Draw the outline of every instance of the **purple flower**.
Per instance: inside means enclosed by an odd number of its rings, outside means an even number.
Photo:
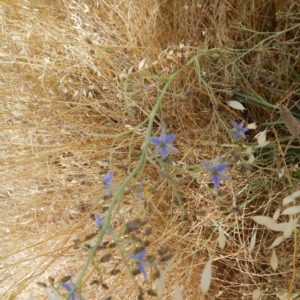
[[[165,130],[163,129],[160,137],[158,138],[154,137],[150,140],[152,144],[156,145],[155,154],[156,155],[160,153],[161,153],[162,158],[166,158],[168,156],[168,152],[172,152],[177,153],[180,151],[178,149],[171,145],[170,145],[173,140],[174,140],[175,136],[173,133],[172,133],[167,136],[166,137]]]
[[[101,220],[100,216],[97,214],[95,214],[96,226],[97,228],[101,228],[103,226],[104,222],[104,220]]]
[[[112,173],[107,173],[106,175],[102,177],[102,180],[104,184],[106,191],[107,189],[108,197],[111,197],[111,190],[115,185],[111,182],[114,176],[114,174]]]
[[[146,255],[146,249],[141,252],[137,254],[131,254],[130,257],[132,259],[136,262],[138,268],[143,275],[145,280],[147,279],[147,275],[145,271],[144,266],[148,266],[147,262],[143,261]]]
[[[71,275],[70,277],[70,282],[69,284],[63,283],[61,283],[61,286],[65,288],[69,293],[73,290],[73,291],[70,296],[71,296],[70,300],[74,300],[78,299],[83,300],[83,298],[79,295],[77,294],[75,288],[74,290],[75,286],[75,282],[74,284],[73,279]]]
[[[209,164],[211,163],[204,162],[203,161],[202,166],[210,172],[210,176],[209,174],[210,179],[212,179],[214,183],[214,188],[215,190],[219,189],[220,185],[220,180],[230,180],[232,179],[221,172],[223,172],[227,169],[228,165],[228,163],[226,163],[220,164],[220,159],[218,156],[215,160],[213,165]]]
[[[239,124],[238,124],[235,122],[233,122],[233,124],[234,128],[232,129],[234,133],[234,137],[236,140],[239,136],[244,139],[246,138],[245,133],[247,130],[248,132],[248,128],[243,127],[244,125],[244,121],[243,121]]]
[[[105,221],[105,219],[101,220],[101,217],[97,214],[95,214],[96,226],[98,229],[102,229],[101,228],[103,225]],[[109,230],[113,230],[114,229],[113,226],[109,226]]]
[[[147,186],[145,185],[144,184],[143,180],[140,184],[140,190],[138,196],[138,201],[139,201],[145,198],[147,196],[145,195],[147,190]]]

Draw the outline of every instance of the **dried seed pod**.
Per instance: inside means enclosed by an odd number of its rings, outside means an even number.
[[[149,221],[149,219],[144,219],[146,220],[141,221],[141,226],[142,226],[146,225]]]
[[[98,280],[94,280],[90,282],[90,285],[99,285],[100,283],[100,281]]]
[[[133,254],[137,254],[145,250],[145,247],[141,246],[137,247],[136,247],[133,252]]]
[[[300,125],[297,120],[292,114],[286,106],[281,105],[279,109],[280,115],[283,121],[290,133],[294,136],[300,134]]]
[[[97,233],[90,233],[86,235],[84,239],[86,241],[91,239],[97,235]]]
[[[55,280],[53,277],[49,276],[48,279],[49,282],[52,286],[54,284]]]
[[[109,261],[112,255],[113,254],[107,254],[103,256],[100,258],[100,263],[105,263]]]
[[[36,284],[41,287],[46,288],[47,286],[47,284],[43,282],[37,282]]]
[[[115,275],[121,272],[119,269],[113,269],[110,273],[111,275]]]
[[[132,271],[132,275],[135,276],[141,273],[142,272],[138,269],[136,269]]]
[[[126,234],[133,232],[134,232],[140,229],[141,225],[141,221],[140,219],[136,219],[136,220],[131,221],[127,223],[126,222],[125,228],[126,226],[125,233]]]
[[[150,227],[145,230],[145,234],[146,236],[151,234],[152,230],[152,227]]]
[[[150,245],[152,243],[148,240],[146,240],[143,242],[143,246],[146,247]]]
[[[153,280],[155,280],[159,278],[160,278],[160,272],[156,267],[156,269],[152,277]]]
[[[164,255],[166,256],[161,257],[160,262],[166,262],[170,260],[171,258],[172,260],[173,254],[169,253],[171,254]]]
[[[75,249],[79,249],[80,247],[79,248],[80,240],[79,239],[75,239],[73,240],[74,244],[73,248]]]
[[[152,289],[151,289],[147,291],[147,294],[150,296],[156,297],[157,295],[157,293]]]
[[[166,253],[170,250],[167,248],[163,248],[159,250],[158,249],[158,254],[161,255],[167,254]]]
[[[65,276],[59,281],[62,283],[64,283],[70,280],[71,278],[71,276],[67,275],[69,276]]]
[[[105,195],[103,198],[103,200],[108,200],[113,197],[112,196],[112,195]],[[103,207],[103,209],[104,211],[109,209],[108,207]],[[104,210],[104,209],[105,209],[106,210]]]
[[[106,246],[102,245],[101,245],[97,247],[98,252],[99,250],[103,250],[107,249]]]
[[[241,216],[243,215],[243,211],[238,207],[232,207],[232,211],[235,213],[236,213]]]

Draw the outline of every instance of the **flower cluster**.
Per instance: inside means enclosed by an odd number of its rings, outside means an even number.
[[[164,159],[168,158],[169,153],[179,153],[179,150],[170,144],[175,140],[175,135],[171,132],[168,136],[163,128],[160,137],[151,137],[150,141],[155,147],[154,155],[158,156],[159,155]],[[231,181],[232,179],[223,173],[228,167],[228,162],[221,162],[219,157],[217,157],[212,164],[207,162],[202,162],[202,166],[209,172],[209,177],[213,182],[215,190],[219,189],[221,180]],[[146,257],[147,252],[144,247],[133,254],[129,254],[129,258],[135,262],[137,266],[136,274],[142,273],[145,281],[147,280],[147,274],[144,268],[153,266]],[[112,195],[112,191],[115,186],[112,182],[114,175],[113,173],[109,172],[101,178],[109,199]],[[82,299],[82,297],[76,293],[75,285],[71,275],[69,284],[63,283],[60,285],[69,292],[69,296],[71,300]],[[233,121],[233,126],[234,138],[246,138],[245,133],[248,129],[244,127],[244,120],[239,124]],[[142,223],[140,220],[135,220],[126,224],[125,233],[129,234],[134,231],[138,231]],[[147,195],[148,187],[142,180],[139,187],[138,201],[145,199]],[[95,213],[95,224],[98,230],[101,230],[105,222],[105,219],[102,220],[99,214]],[[108,261],[112,254],[105,254],[100,260],[100,262]],[[107,230],[113,230],[113,226],[109,226]],[[111,274],[117,274],[115,269]],[[107,249],[104,245],[101,249]],[[165,257],[171,257],[169,254]],[[166,160],[164,160],[165,164]]]

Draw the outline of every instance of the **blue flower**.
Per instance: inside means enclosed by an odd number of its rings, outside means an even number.
[[[101,220],[100,216],[97,214],[95,214],[96,226],[97,228],[101,228],[103,226],[104,222],[104,220]]]
[[[140,184],[140,190],[138,196],[138,201],[139,201],[145,198],[146,196],[147,190],[147,186],[145,185],[144,184],[143,180]]]
[[[221,172],[223,172],[227,169],[228,165],[228,163],[226,163],[220,164],[220,159],[218,156],[215,160],[213,165],[209,164],[211,163],[204,162],[203,161],[202,166],[210,172],[210,179],[212,179],[214,183],[214,188],[215,190],[219,189],[220,185],[220,180],[230,180],[232,179]]]
[[[156,145],[155,154],[156,155],[160,153],[161,153],[162,158],[166,158],[168,156],[168,152],[172,152],[177,153],[180,151],[178,149],[171,145],[169,144],[174,140],[175,136],[173,133],[172,133],[167,136],[166,137],[165,130],[163,129],[160,137],[159,138],[155,137],[151,138],[151,140],[150,140],[152,144]]]
[[[234,137],[236,140],[239,136],[244,139],[246,138],[246,137],[244,133],[249,130],[248,129],[248,128],[243,127],[244,125],[244,121],[243,121],[239,124],[238,124],[235,122],[233,122],[233,124],[234,128],[232,129],[234,133]]]
[[[97,214],[95,214],[96,226],[98,229],[102,229],[101,228],[103,225],[105,221],[105,219],[101,220],[101,217]],[[110,227],[107,229],[112,230],[115,228],[113,226],[108,226]]]
[[[104,184],[106,191],[107,189],[108,197],[111,197],[111,190],[115,185],[111,182],[114,176],[114,174],[112,173],[107,173],[106,175],[102,177],[102,180]]]
[[[63,283],[61,283],[61,286],[65,288],[69,293],[74,289],[75,285],[75,282],[74,284],[73,279],[71,275],[70,277],[70,282],[69,284]],[[83,300],[83,298],[75,292],[77,291],[75,289],[70,296],[71,296],[70,300],[74,300],[78,299]]]
[[[148,263],[144,261],[143,261],[146,255],[146,249],[141,252],[137,254],[131,254],[130,257],[132,259],[136,262],[138,268],[143,275],[145,280],[147,279],[147,275],[145,271],[144,266],[148,266]]]

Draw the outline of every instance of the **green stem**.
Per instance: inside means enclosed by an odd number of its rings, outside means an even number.
[[[193,57],[186,65],[184,68],[178,70],[171,75],[169,79],[166,83],[151,113],[146,134],[145,141],[140,160],[136,166],[133,170],[123,182],[120,186],[118,190],[112,200],[106,216],[105,221],[98,234],[95,244],[91,250],[89,256],[86,261],[79,275],[75,285],[68,295],[67,299],[70,299],[71,295],[75,291],[77,286],[80,286],[85,273],[96,253],[98,247],[102,242],[107,227],[109,226],[113,209],[117,203],[124,193],[126,187],[137,173],[143,165],[147,157],[147,149],[149,145],[152,132],[153,125],[156,114],[167,91],[170,85],[181,72],[194,61],[195,57]],[[201,55],[205,55],[203,52]]]

